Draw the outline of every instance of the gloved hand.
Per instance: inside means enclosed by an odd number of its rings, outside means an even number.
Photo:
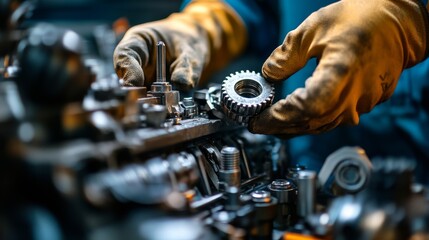
[[[197,85],[202,74],[208,75],[213,71],[221,67],[245,49],[247,38],[247,31],[241,19],[234,10],[221,0],[197,0],[190,3],[182,12],[173,14],[166,19],[136,26],[130,29],[115,49],[114,56],[114,64],[117,75],[124,80],[123,85],[128,86],[149,86],[156,79],[156,45],[158,41],[164,41],[167,47],[167,66],[170,66],[169,70],[171,82],[179,88],[187,90]]]
[[[428,17],[425,7],[416,0],[343,0],[321,9],[311,15],[296,29],[287,35],[282,45],[275,49],[262,68],[262,74],[269,81],[276,82],[286,79],[303,67],[310,58],[314,57],[318,58],[318,65],[311,77],[306,80],[305,88],[298,88],[284,99],[278,102],[250,121],[249,130],[255,133],[274,134],[290,137],[303,134],[324,132],[332,129],[341,124],[358,124],[360,114],[368,112],[377,104],[387,100],[393,93],[402,70],[412,66],[424,59],[428,51]]]

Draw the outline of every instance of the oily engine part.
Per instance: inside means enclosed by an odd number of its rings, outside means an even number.
[[[271,105],[274,97],[274,87],[263,78],[259,73],[252,72],[248,71],[243,71],[232,74],[225,79],[222,85],[221,98],[221,104],[226,115],[230,119],[243,125],[246,125],[251,117],[258,114]]]

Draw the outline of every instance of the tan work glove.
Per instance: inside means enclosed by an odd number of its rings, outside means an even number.
[[[318,58],[318,65],[312,76],[306,80],[305,88],[298,88],[284,99],[279,101],[252,120],[249,125],[249,130],[255,133],[274,134],[290,137],[303,134],[324,132],[332,129],[341,124],[358,124],[360,114],[368,112],[377,104],[387,100],[393,93],[402,70],[412,66],[425,58],[428,50],[428,17],[425,7],[416,0],[343,0],[321,9],[311,15],[296,29],[287,35],[282,45],[275,49],[262,68],[263,75],[270,81],[275,82],[284,80],[303,67],[310,58],[314,57]]]
[[[167,70],[169,65],[170,81],[180,89],[189,90],[198,84],[202,74],[207,75],[223,66],[245,49],[247,38],[247,31],[244,24],[235,11],[222,1],[218,0],[197,0],[190,3],[182,12],[173,14],[165,19],[136,26],[130,29],[115,49],[114,56],[114,64],[117,75],[122,79],[125,86],[149,86],[156,79],[156,45],[158,41],[164,41],[167,47]]]

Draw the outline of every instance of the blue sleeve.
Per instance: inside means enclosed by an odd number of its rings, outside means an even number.
[[[267,57],[278,44],[279,40],[279,29],[278,0],[226,0],[224,1],[233,8],[243,20],[248,32],[248,51],[255,53],[263,57]],[[182,4],[182,8],[192,1],[190,0],[185,0]]]
[[[421,2],[423,2],[426,6],[428,2],[428,1],[429,0],[421,0]]]

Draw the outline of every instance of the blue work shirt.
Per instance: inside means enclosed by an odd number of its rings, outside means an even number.
[[[359,126],[339,127],[327,133],[316,135],[308,135],[294,138],[289,141],[289,152],[292,163],[299,163],[317,171],[322,166],[323,162],[329,154],[344,146],[360,146],[365,149],[370,158],[408,158],[417,162],[416,175],[421,183],[429,184],[429,175],[424,172],[429,169],[429,59],[412,68],[405,70],[402,74],[392,97],[387,101],[378,105],[369,113],[361,115]],[[252,1],[226,0],[236,10],[243,20],[248,30],[249,36],[249,51],[255,51],[266,57],[275,47],[281,43],[288,32],[294,29],[301,23],[313,12],[336,1],[321,0],[315,1],[272,1],[268,0],[262,1],[256,0]],[[298,87],[304,86],[304,82],[312,73],[316,66],[316,61],[312,58],[305,67],[284,82],[282,91],[283,97],[290,93]],[[274,15],[273,11],[278,11]]]

